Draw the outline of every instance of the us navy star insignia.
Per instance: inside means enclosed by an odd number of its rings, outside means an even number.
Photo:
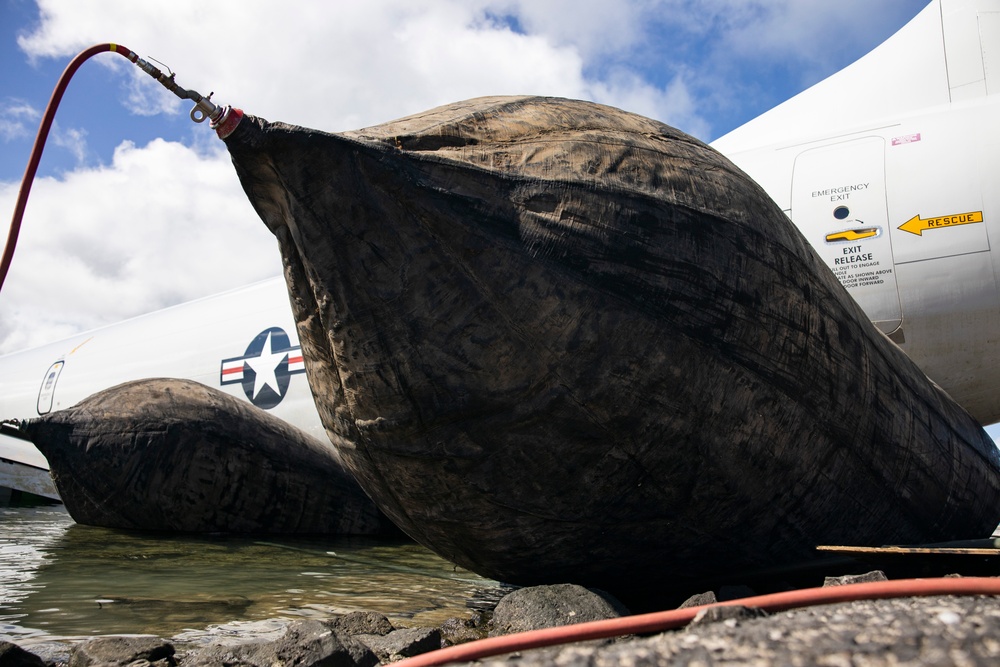
[[[300,347],[291,345],[288,336],[284,330],[278,327],[272,327],[261,332],[252,340],[243,356],[225,359],[221,362],[220,377],[220,385],[240,384],[247,398],[255,405],[264,409],[270,409],[279,404],[287,393],[291,375],[303,373],[305,369]]]

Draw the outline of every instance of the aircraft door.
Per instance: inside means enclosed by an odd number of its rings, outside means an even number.
[[[38,395],[36,408],[39,415],[43,415],[48,414],[52,410],[56,386],[65,363],[62,359],[52,364],[46,372]]]
[[[803,151],[794,161],[791,200],[791,219],[875,325],[889,335],[901,326],[902,316],[889,229],[885,184],[885,141],[880,137],[866,137]]]

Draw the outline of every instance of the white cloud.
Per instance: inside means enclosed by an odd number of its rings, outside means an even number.
[[[78,164],[84,164],[87,156],[87,130],[76,128],[70,128],[62,129],[55,125],[49,139],[54,144],[69,151],[74,157]]]
[[[604,0],[495,0],[486,3],[486,9],[499,17],[514,16],[526,32],[544,35],[556,45],[572,45],[588,61],[629,50],[648,37],[645,30],[646,22],[650,15],[655,15],[667,8],[656,2],[630,1],[608,2]]]
[[[129,112],[141,116],[154,116],[160,114],[166,114],[177,113],[182,106],[180,98],[168,90],[143,71],[137,68],[130,68],[125,99],[124,103]]]
[[[556,46],[545,36],[528,36],[482,23],[482,3],[434,0],[403,3],[381,0],[358,3],[301,2],[289,7],[262,0],[242,2],[238,11],[222,3],[135,3],[128,0],[82,0],[72,3],[42,0],[43,20],[37,31],[20,39],[21,48],[34,55],[71,55],[93,43],[112,40],[169,64],[181,85],[205,93],[215,89],[217,102],[236,104],[260,116],[336,131],[369,125],[451,101],[486,94],[524,92],[579,96],[584,94],[580,58],[573,46]]]
[[[41,115],[39,111],[25,102],[11,99],[7,101],[0,109],[0,140],[7,141],[17,138],[29,136],[33,130],[28,125],[37,122]]]
[[[280,264],[274,241],[248,203],[225,153],[202,155],[177,143],[158,140],[146,146],[120,145],[109,167],[76,170],[60,179],[46,178],[35,181],[14,259],[0,299],[0,352],[10,352],[163,307],[201,295],[217,292],[279,274]],[[0,187],[0,207],[12,211],[18,186],[10,184]]]
[[[160,59],[176,71],[179,84],[206,93],[215,89],[217,103],[232,103],[260,116],[334,131],[358,128],[410,114],[436,105],[481,95],[532,93],[592,99],[657,117],[703,137],[711,128],[702,103],[699,82],[712,77],[683,67],[691,53],[675,49],[663,26],[694,40],[706,38],[698,26],[719,25],[735,33],[740,16],[754,17],[718,0],[713,10],[684,0],[634,0],[619,2],[552,0],[420,0],[404,3],[388,0],[353,3],[299,2],[291,9],[278,10],[276,2],[247,0],[236,13],[229,6],[180,1],[169,5],[118,0],[82,0],[72,3],[41,0],[43,20],[37,30],[19,41],[33,55],[72,55],[91,43],[115,39],[145,56]],[[143,112],[176,111],[179,103],[148,82],[130,85],[129,108]],[[688,97],[682,113],[677,106],[680,91]],[[655,69],[663,73],[651,82],[647,74]],[[115,66],[107,56],[101,62]]]
[[[613,72],[606,82],[597,82],[590,85],[589,90],[594,100],[614,106],[655,119],[675,127],[685,127],[686,131],[696,136],[705,136],[709,131],[708,123],[699,114],[696,102],[683,77],[677,76],[665,91],[649,84],[633,72],[626,70],[618,70]]]

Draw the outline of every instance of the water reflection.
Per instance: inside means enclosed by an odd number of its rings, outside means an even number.
[[[323,540],[267,540],[230,537],[186,537],[148,535],[76,525],[60,506],[36,508],[0,508],[0,639],[78,636],[119,633],[147,633],[167,637],[209,625],[283,617],[327,616],[362,609],[382,611],[398,626],[435,625],[452,616],[466,617],[468,601],[495,583],[458,568],[411,542],[368,538],[334,538]]]

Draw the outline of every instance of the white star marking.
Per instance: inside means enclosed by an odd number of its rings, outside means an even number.
[[[255,372],[255,381],[253,395],[253,401],[257,398],[264,386],[270,386],[274,392],[280,396],[280,391],[276,374],[277,367],[285,360],[288,354],[288,350],[276,353],[273,348],[271,333],[269,333],[259,356],[245,359],[245,363]]]

